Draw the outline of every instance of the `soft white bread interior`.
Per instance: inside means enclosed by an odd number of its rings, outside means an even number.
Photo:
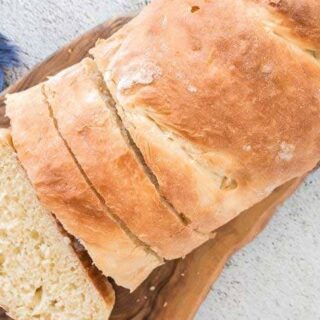
[[[6,139],[6,133],[1,133],[0,140],[0,281],[0,304],[12,318],[20,320],[33,319],[70,320],[104,320],[108,319],[114,303],[114,293],[112,287],[98,271],[93,269],[87,255],[82,251],[80,260],[72,246],[72,241],[56,222],[54,218],[39,202],[29,180],[19,163],[15,152]]]

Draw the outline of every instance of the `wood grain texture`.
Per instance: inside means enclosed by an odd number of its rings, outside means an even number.
[[[130,319],[185,320],[192,319],[198,308],[222,270],[228,258],[237,250],[253,239],[264,227],[272,216],[276,207],[284,201],[297,187],[301,182],[303,178],[292,180],[277,189],[266,199],[245,212],[218,230],[216,238],[205,244],[183,259],[169,262],[155,270],[150,276],[132,295],[126,290],[115,285],[117,300],[111,319],[118,320]],[[87,55],[88,49],[92,47],[98,38],[107,38],[129,20],[128,16],[110,21],[98,26],[61,49],[35,68],[19,82],[7,89],[5,93],[17,92],[39,83],[48,77],[73,64],[78,62]],[[5,116],[4,93],[0,98],[0,127],[9,127],[9,121]],[[0,320],[9,319],[0,314]]]

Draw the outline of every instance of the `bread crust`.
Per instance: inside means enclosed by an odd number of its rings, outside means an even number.
[[[13,141],[19,157],[41,201],[49,210],[53,212],[68,232],[78,238],[88,251],[95,264],[105,275],[113,277],[118,284],[134,290],[149,274],[154,268],[161,264],[161,260],[154,255],[147,252],[139,243],[135,243],[119,225],[111,219],[109,213],[92,191],[79,170],[63,142],[56,131],[48,109],[45,98],[42,93],[43,83],[39,85],[21,93],[7,96],[7,114],[11,121]]]
[[[277,18],[279,18],[281,26],[286,27],[289,29],[293,36],[299,38],[302,45],[306,48],[320,50],[320,2],[316,0],[253,0],[258,4],[262,4],[271,13]]]
[[[55,217],[45,210],[41,211],[41,213],[46,216],[46,220],[48,225],[48,229],[56,228],[55,234],[61,234],[57,241],[61,245],[70,247],[69,254],[75,256],[74,259],[78,259],[80,262],[79,266],[84,277],[88,278],[99,294],[95,296],[100,299],[103,304],[101,307],[105,312],[107,319],[111,312],[115,302],[115,293],[112,286],[107,279],[92,263],[92,261],[83,247],[78,242],[75,238],[69,235],[58,222]],[[2,156],[5,155],[7,161],[13,162],[17,171],[23,171],[23,169],[16,164],[17,160],[17,156],[13,148],[10,131],[6,129],[2,129],[0,132],[0,147]],[[19,318],[15,313],[15,312],[10,305],[8,306],[3,306],[10,314],[14,319]],[[27,224],[27,216],[22,216],[23,222]],[[35,272],[38,270],[31,270],[31,272]],[[51,230],[47,230],[48,232],[52,232]],[[13,259],[17,259],[15,256]],[[23,301],[19,302],[23,304]],[[34,191],[32,191],[33,195]]]
[[[97,269],[87,251],[86,250],[75,237],[67,233],[67,232],[55,217],[54,218],[60,233],[66,236],[70,239],[70,245],[75,253],[78,257],[80,261],[87,276],[91,279],[92,283],[97,290],[101,295],[109,309],[112,310],[115,303],[116,298],[115,296],[115,292],[111,284],[108,280],[105,275],[103,275],[101,271]]]
[[[123,109],[126,124],[135,142],[142,151],[147,163],[158,179],[161,190],[178,211],[185,213],[192,222],[191,226],[205,232],[214,230],[269,194],[279,185],[312,169],[320,158],[319,126],[320,116],[320,62],[302,46],[298,35],[304,32],[314,45],[319,45],[319,4],[310,1],[274,1],[291,4],[286,14],[288,18],[294,17],[297,30],[289,34],[277,34],[274,26],[279,21],[272,21],[273,13],[266,7],[253,1],[196,1],[192,4],[185,0],[155,0],[134,20],[108,40],[100,40],[91,52],[119,108]],[[312,26],[301,26],[309,16],[313,18]],[[297,19],[297,11],[305,18]],[[170,169],[170,164],[175,166],[175,170]]]
[[[197,233],[183,224],[170,207],[165,206],[153,184],[149,180],[143,169],[123,137],[115,115],[112,111],[111,102],[107,95],[102,78],[92,59],[85,59],[80,63],[64,71],[63,76],[57,75],[44,84],[49,101],[51,105],[61,133],[66,140],[83,169],[94,186],[104,198],[107,204],[138,238],[147,244],[161,256],[167,259],[173,259],[184,256],[206,241],[208,237]]]

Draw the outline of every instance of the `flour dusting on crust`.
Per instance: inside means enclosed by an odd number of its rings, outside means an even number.
[[[167,17],[165,16],[164,16],[161,23],[162,27],[165,27],[163,28],[167,27],[168,21]]]
[[[264,65],[263,65],[261,69],[262,73],[267,74],[273,73],[272,72],[273,68],[271,64],[266,64]]]
[[[109,81],[112,80],[112,71],[111,70],[107,70],[104,74],[104,77],[105,81]]]
[[[295,146],[291,144],[285,143],[287,142],[282,142],[280,145],[280,150],[278,153],[279,159],[286,161],[288,161],[292,160],[293,156],[294,156]]]
[[[139,63],[129,67],[128,71],[124,72],[118,83],[117,87],[120,92],[132,88],[135,84],[147,85],[151,84],[154,80],[158,79],[162,75],[162,71],[160,67],[152,62],[145,62]]]
[[[243,146],[242,149],[247,152],[248,152],[252,151],[252,146],[248,144],[247,144]]]
[[[189,84],[187,88],[189,92],[194,93],[196,93],[198,91],[196,87],[190,84]]]

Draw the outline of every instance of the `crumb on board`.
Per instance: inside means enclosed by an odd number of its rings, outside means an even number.
[[[152,291],[154,291],[156,287],[154,286],[150,286],[149,290]]]
[[[166,301],[165,301],[163,305],[163,308],[166,308],[168,304]]]

